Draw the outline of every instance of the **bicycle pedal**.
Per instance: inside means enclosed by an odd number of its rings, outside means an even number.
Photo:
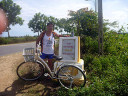
[[[50,75],[47,73],[45,73],[44,76],[47,77]]]
[[[58,79],[55,77],[53,77],[53,79]]]
[[[51,72],[52,75],[54,75],[54,72]]]

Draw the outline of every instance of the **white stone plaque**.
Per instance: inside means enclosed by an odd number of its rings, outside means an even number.
[[[70,39],[63,39],[62,42],[62,56],[64,60],[75,60],[75,40],[73,39],[68,40]]]
[[[71,62],[69,61],[73,62],[77,62],[78,56],[78,37],[60,37],[59,44],[59,56],[62,56],[63,58],[62,62],[63,61],[66,61]]]

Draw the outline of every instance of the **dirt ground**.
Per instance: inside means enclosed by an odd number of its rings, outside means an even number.
[[[17,79],[16,71],[16,67],[20,64],[20,61],[21,63],[24,59],[22,55],[22,53],[16,53],[14,54],[3,56],[0,57],[0,95],[6,96],[9,92],[10,95],[12,90],[12,86],[13,82]]]
[[[38,94],[38,96],[50,96],[48,95],[50,92],[54,92],[58,86],[59,85],[54,85],[54,83],[48,83],[52,81],[49,80],[47,80],[45,79],[47,78],[43,78],[46,80],[40,80],[39,82],[29,82],[31,81],[27,82],[23,81],[18,78],[16,73],[16,69],[19,64],[24,61],[24,59],[22,55],[22,53],[16,53],[14,54],[3,56],[0,57],[0,96],[1,96],[37,96],[33,94],[39,93]],[[25,95],[22,94],[27,94]],[[36,93],[33,93],[34,92]],[[30,94],[31,92],[31,95]]]

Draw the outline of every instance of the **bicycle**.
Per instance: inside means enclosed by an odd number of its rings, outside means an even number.
[[[19,78],[21,78],[23,80],[27,81],[31,81],[39,79],[42,75],[47,76],[48,76],[52,79],[57,79],[60,83],[61,85],[67,89],[73,89],[75,87],[81,87],[85,86],[86,81],[86,77],[84,71],[77,66],[69,64],[70,65],[66,65],[63,63],[59,66],[53,69],[55,70],[52,72],[47,64],[40,56],[41,53],[39,48],[37,48],[37,58],[36,60],[35,55],[34,48],[26,48],[23,50],[23,54],[25,57],[25,61],[23,62],[18,66],[16,71]],[[56,61],[56,62],[62,60],[62,57],[56,56],[54,56],[54,57]],[[46,73],[45,74],[45,70],[46,68],[48,72]],[[77,72],[78,74],[74,73]]]

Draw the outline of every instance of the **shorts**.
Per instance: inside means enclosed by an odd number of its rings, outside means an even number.
[[[40,57],[43,59],[53,59],[54,54],[48,54],[42,53],[42,55]]]

